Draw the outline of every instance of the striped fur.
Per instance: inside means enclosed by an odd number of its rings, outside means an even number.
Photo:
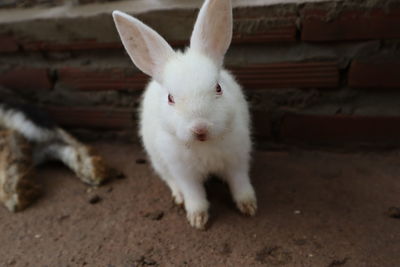
[[[23,105],[14,106],[0,102],[0,200],[9,210],[14,212],[21,210],[27,206],[39,195],[39,188],[28,179],[35,165],[41,164],[49,160],[57,160],[62,162],[67,166],[84,182],[90,185],[99,185],[106,179],[109,174],[108,170],[104,163],[103,159],[94,152],[92,148],[81,143],[65,131],[54,124],[46,115],[31,107]]]

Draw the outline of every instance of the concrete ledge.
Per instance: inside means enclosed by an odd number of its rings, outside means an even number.
[[[111,12],[116,9],[122,10],[136,16],[155,29],[169,41],[177,45],[185,44],[189,38],[198,9],[203,1],[193,0],[178,1],[174,0],[159,1],[151,0],[136,0],[97,4],[92,4],[80,6],[68,5],[50,8],[40,8],[0,10],[0,35],[12,38],[26,50],[67,50],[120,47],[120,42],[112,21]],[[306,0],[302,1],[276,0],[239,0],[234,2],[234,16],[235,20],[234,31],[234,43],[259,43],[275,41],[296,41],[297,15],[299,4],[306,3],[324,2],[327,0]]]
[[[257,65],[252,65],[244,67],[232,67],[231,70],[242,85],[247,89],[291,88],[295,87],[300,88],[336,88],[339,84],[339,70],[336,63],[327,61],[328,62],[281,63]],[[142,90],[148,82],[149,77],[140,72],[135,72],[130,70],[130,68],[112,68],[100,70],[83,68],[63,68],[57,71],[58,81],[63,88],[72,88],[76,90],[89,91],[126,90]]]
[[[112,130],[129,129],[133,128],[134,123],[133,116],[133,109],[111,109],[106,107],[100,108],[78,107],[73,108],[49,106],[46,106],[42,108],[48,112],[55,121],[59,124],[66,127],[80,128],[103,129]]]
[[[287,114],[283,119],[280,138],[285,141],[287,141],[319,144],[324,143],[335,143],[339,144],[348,143],[358,144],[369,143],[381,143],[391,144],[400,142],[400,117],[383,116],[331,115],[318,115],[296,114]]]
[[[347,10],[342,12],[334,18],[327,20],[330,11],[325,9],[308,9],[303,13],[302,28],[302,40],[307,41],[329,41],[352,40],[358,39],[359,40],[400,38],[400,27],[397,26],[400,24],[400,8],[389,10],[379,9],[372,9],[367,12],[363,10]]]
[[[189,10],[198,9],[204,1],[202,0],[187,0],[183,1],[175,0],[165,0],[161,1],[155,0],[126,0],[107,3],[96,3],[84,5],[77,5],[72,3],[50,8],[39,7],[24,9],[0,9],[0,23],[7,23],[25,21],[30,21],[39,19],[74,18],[88,17],[106,14],[111,15],[112,10],[120,10],[135,15],[157,11],[163,11],[184,9]],[[330,0],[233,0],[233,8],[248,7],[261,7],[277,5],[317,3],[332,1]],[[334,1],[342,1],[340,0],[333,0]]]

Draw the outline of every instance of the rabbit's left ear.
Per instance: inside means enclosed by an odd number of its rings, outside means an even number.
[[[155,31],[135,18],[130,16],[129,15],[119,11],[114,11],[113,16],[115,24],[123,44],[134,64],[145,73],[151,76],[156,80],[160,82],[162,78],[161,74],[168,59],[174,55],[175,53],[166,41]]]
[[[231,0],[206,0],[199,12],[190,41],[190,45],[191,49],[197,50],[205,54],[215,61],[218,65],[222,65],[224,56],[231,42],[232,36],[232,11]]]

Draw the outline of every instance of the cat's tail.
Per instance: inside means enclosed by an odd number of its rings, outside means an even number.
[[[28,140],[28,141],[41,143],[50,141],[58,137],[57,131],[57,127],[48,115],[29,105],[25,104],[11,104],[3,102],[0,102],[0,128],[16,131]]]

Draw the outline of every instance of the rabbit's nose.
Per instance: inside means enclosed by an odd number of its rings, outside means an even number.
[[[193,127],[191,130],[193,133],[196,139],[200,141],[206,141],[207,139],[208,131],[207,127],[203,126],[195,126],[197,127]]]

